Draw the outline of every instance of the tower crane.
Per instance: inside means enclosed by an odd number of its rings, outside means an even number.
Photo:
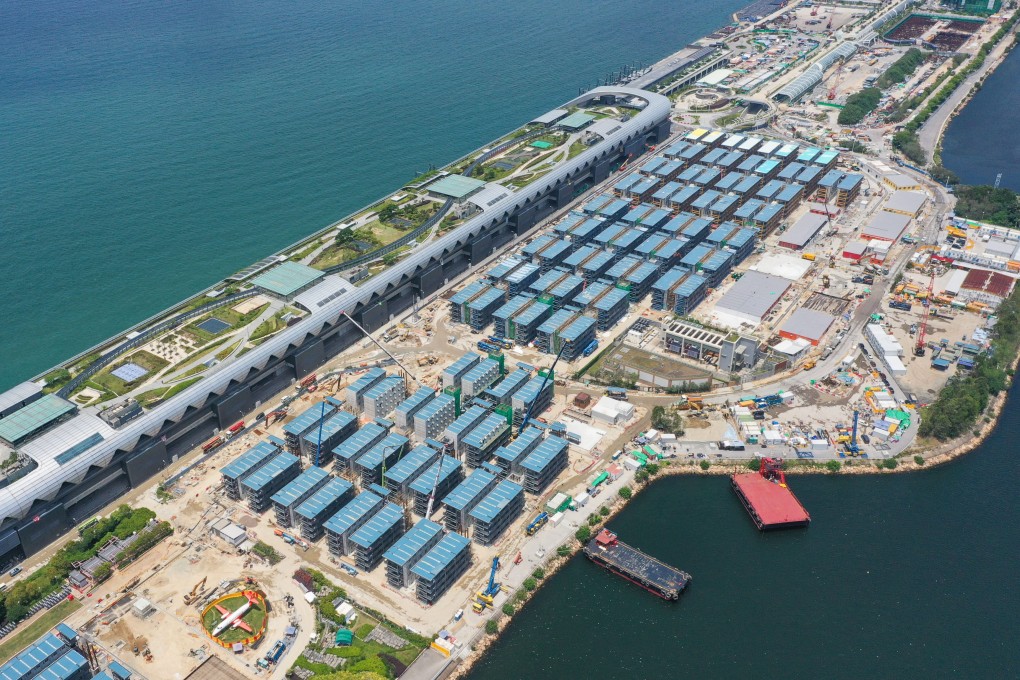
[[[927,331],[927,326],[931,311],[932,300],[934,296],[934,284],[936,273],[933,265],[932,271],[927,290],[927,295],[922,304],[924,308],[921,324],[919,326],[918,339],[914,349],[914,355],[918,357],[923,357],[926,352],[925,340]]]

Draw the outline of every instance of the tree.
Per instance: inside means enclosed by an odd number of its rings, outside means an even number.
[[[600,508],[599,513],[602,517],[607,517],[610,513],[610,511],[608,507],[604,506]]]
[[[651,424],[653,428],[664,432],[679,435],[683,435],[683,419],[679,412],[672,408],[668,409],[662,406],[656,406],[652,408],[651,419]]]
[[[659,464],[650,462],[645,466],[645,470],[649,476],[653,476],[657,474],[660,468]]]
[[[356,236],[353,229],[345,228],[339,231],[335,239],[335,243],[339,245],[344,245],[353,242],[356,238]]]
[[[560,557],[568,557],[571,552],[570,548],[566,545],[562,545],[557,548],[557,555]]]
[[[391,266],[397,262],[400,257],[400,253],[392,252],[385,255],[382,259],[383,264],[387,266]]]
[[[746,462],[746,466],[749,470],[754,471],[758,471],[760,468],[760,462],[757,458],[753,458]]]
[[[535,590],[537,587],[537,582],[535,578],[531,577],[525,579],[522,585],[523,585],[524,589],[530,592]]]
[[[706,460],[701,460],[700,465],[701,469],[707,471],[711,466],[711,464]]]
[[[632,491],[630,487],[624,486],[618,490],[618,495],[625,500],[629,500],[632,496]]]
[[[490,635],[494,635],[498,633],[499,629],[498,624],[494,619],[491,619],[486,622],[485,627],[485,632]]]
[[[523,602],[528,598],[527,591],[522,589],[517,591],[515,595],[515,599],[519,602]]]
[[[378,213],[378,216],[380,220],[385,222],[390,220],[396,214],[397,210],[395,205],[391,203],[387,203]]]
[[[543,568],[539,567],[534,570],[532,576],[536,579],[541,580],[545,578],[545,572]]]
[[[507,616],[511,616],[515,613],[515,609],[513,605],[509,601],[502,606],[502,610],[503,614]]]
[[[829,460],[825,465],[830,473],[838,473],[842,467],[839,462],[840,461],[834,460]]]
[[[921,466],[925,465],[926,461],[923,456],[919,455],[915,455],[913,459],[916,465]]]
[[[575,532],[575,536],[578,541],[582,543],[586,543],[591,537],[591,529],[587,526],[582,526]]]
[[[593,514],[588,517],[587,521],[590,526],[594,526],[598,524],[600,520],[599,516],[597,514]]]
[[[643,483],[647,481],[650,477],[649,473],[644,468],[640,468],[635,474],[635,481],[639,483]]]

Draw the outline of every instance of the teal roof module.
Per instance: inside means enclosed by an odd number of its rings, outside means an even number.
[[[369,491],[363,491],[323,524],[324,528],[338,534],[343,534],[367,515],[374,512],[385,502],[383,498]]]
[[[303,441],[307,442],[310,447],[318,448],[321,442],[327,440],[338,432],[349,426],[356,421],[356,416],[348,411],[338,411],[334,415],[330,416],[323,422],[321,428],[314,428],[303,437]]]
[[[333,477],[310,497],[295,509],[295,514],[304,518],[313,519],[319,516],[332,502],[341,497],[355,487],[349,480]]]
[[[284,297],[288,297],[323,277],[324,272],[302,264],[291,261],[286,261],[254,278],[251,283],[255,286]]]
[[[510,428],[506,418],[496,413],[489,413],[484,419],[473,428],[464,438],[464,443],[469,446],[474,446],[478,448],[482,448],[488,444],[493,437]]]
[[[449,533],[440,540],[410,571],[426,581],[431,581],[438,577],[462,551],[469,549],[470,540],[462,535],[454,533]]]
[[[221,469],[221,474],[229,479],[237,479],[259,465],[264,461],[280,451],[280,447],[274,443],[267,441],[260,441],[257,445],[250,449],[240,456],[229,463]]]
[[[370,548],[384,535],[395,526],[403,522],[403,512],[401,508],[393,503],[388,502],[354,533],[350,538],[351,543],[362,548]]]
[[[286,507],[290,506],[329,476],[328,472],[320,467],[311,466],[271,497],[271,501]]]
[[[383,555],[384,559],[398,566],[404,566],[410,560],[417,555],[422,548],[427,545],[439,535],[443,533],[442,527],[437,523],[427,519],[423,519],[418,522],[389,548]]]
[[[426,386],[422,386],[410,396],[401,402],[395,409],[397,413],[408,413],[413,411],[423,404],[433,399],[436,395],[435,390]]]
[[[450,456],[444,455],[434,463],[411,483],[409,488],[414,491],[421,494],[430,494],[434,483],[442,484],[447,479],[456,473],[461,467],[460,461]]]
[[[521,463],[521,467],[527,470],[538,472],[542,472],[549,464],[553,460],[558,456],[566,452],[569,447],[568,442],[558,437],[551,435],[539,444]]]
[[[468,506],[479,496],[491,488],[496,483],[496,476],[482,469],[476,469],[445,497],[443,502],[446,506],[455,510],[460,510]]]
[[[355,462],[375,442],[383,438],[388,430],[375,422],[371,422],[362,427],[350,437],[332,451],[336,459],[350,463]]]
[[[507,480],[503,480],[469,512],[469,516],[484,523],[493,521],[503,509],[512,502],[515,498],[523,493],[523,487]]]
[[[393,452],[403,448],[409,443],[409,439],[403,435],[392,433],[378,443],[356,461],[358,465],[364,468],[371,469],[382,464],[384,459],[389,457]]]
[[[299,465],[299,459],[295,456],[286,452],[281,452],[268,462],[253,473],[242,482],[242,486],[254,492],[258,492],[271,482],[278,476],[284,473],[294,465]]]
[[[76,406],[70,402],[63,399],[55,394],[47,394],[0,420],[0,438],[14,445],[69,413],[76,411]]]
[[[407,453],[395,464],[386,471],[386,481],[401,485],[422,471],[438,459],[440,452],[429,446],[420,444]]]
[[[486,391],[499,399],[504,398],[515,391],[530,378],[531,373],[522,369],[517,369],[508,375],[496,385]]]

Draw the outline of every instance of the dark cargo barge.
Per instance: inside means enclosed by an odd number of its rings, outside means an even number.
[[[665,564],[624,543],[618,541],[616,534],[604,528],[600,533],[589,541],[584,548],[584,554],[595,563],[666,600],[676,600],[691,580],[691,575]]]

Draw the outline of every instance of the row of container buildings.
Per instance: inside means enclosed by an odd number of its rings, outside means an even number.
[[[513,438],[529,408],[537,415],[551,404],[555,380],[522,363],[508,373],[502,355],[483,356],[470,351],[443,371],[441,393],[423,386],[407,397],[403,381],[379,369],[369,369],[347,388],[345,402],[329,396],[301,412],[284,426],[285,439],[269,436],[221,469],[224,493],[258,513],[273,508],[276,524],[312,542],[324,537],[331,555],[350,558],[359,569],[370,570],[385,561],[388,581],[397,588],[416,584],[417,597],[427,605],[439,598],[470,564],[470,541],[491,545],[523,511],[526,493],[541,494],[567,466],[568,441],[546,431],[546,424],[536,421]],[[358,418],[344,408],[357,408],[370,418],[359,426]],[[374,418],[368,407],[374,400],[380,404],[389,399]],[[398,397],[386,397],[394,379],[399,381]],[[442,524],[432,521],[429,510],[442,512]]]
[[[688,315],[736,266],[754,252],[758,240],[772,233],[809,196],[841,208],[856,198],[863,182],[862,176],[835,170],[838,152],[701,129],[668,147],[613,184],[608,192],[594,198],[559,221],[549,233],[541,235],[491,269],[485,279],[470,284],[451,298],[451,320],[470,324],[477,333],[491,325],[495,336],[557,354],[561,348],[570,361],[590,351],[598,331],[607,331],[627,314],[628,306],[651,293],[653,307]],[[806,224],[794,234],[790,247],[795,247]]]

